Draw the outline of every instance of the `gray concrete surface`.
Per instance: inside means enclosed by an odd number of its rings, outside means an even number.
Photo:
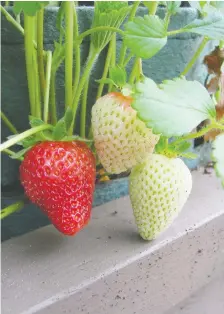
[[[212,282],[205,286],[195,293],[189,298],[165,314],[220,314],[224,314],[224,272],[220,274]]]
[[[162,314],[178,304],[219,275],[224,265],[224,193],[220,183],[214,174],[204,175],[198,172],[193,172],[193,190],[185,208],[169,229],[153,242],[146,242],[140,239],[135,228],[129,197],[125,197],[94,209],[90,225],[73,238],[60,235],[51,225],[20,237],[4,242],[2,246],[2,313],[6,314],[11,313],[15,314],[46,313],[57,314],[61,313],[110,314],[120,313],[131,314],[137,313],[146,314]]]

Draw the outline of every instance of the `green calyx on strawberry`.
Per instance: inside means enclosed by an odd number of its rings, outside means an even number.
[[[125,96],[119,92],[111,92],[97,100],[92,109],[92,126],[95,148],[100,161],[106,171],[110,173],[118,174],[127,171],[137,164],[142,162],[148,155],[153,152],[155,146],[159,139],[159,135],[153,134],[151,129],[147,128],[144,123],[138,119],[136,111],[131,107],[132,99],[130,96]]]
[[[68,131],[70,127],[72,119],[69,108],[65,115],[55,126],[46,124],[41,120],[34,117],[30,117],[30,123],[32,128],[38,127],[44,125],[47,129],[25,138],[20,144],[25,148],[11,157],[16,158],[24,156],[20,168],[20,179],[25,191],[26,195],[30,201],[40,207],[42,211],[46,214],[55,227],[61,232],[66,235],[74,235],[88,223],[90,218],[94,192],[96,175],[96,166],[95,157],[89,147],[84,141],[89,141],[76,136],[69,136]]]
[[[192,185],[192,179],[190,171],[181,159],[177,158],[169,158],[163,155],[156,154],[152,154],[141,164],[134,167],[131,172],[129,185],[131,202],[137,227],[142,238],[146,240],[150,240],[154,239],[162,232],[167,229],[182,209],[191,191]]]

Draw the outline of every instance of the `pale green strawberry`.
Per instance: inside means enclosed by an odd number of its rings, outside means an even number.
[[[137,118],[136,111],[131,107],[132,97],[124,96],[120,93],[114,92],[115,93],[110,93],[98,99],[92,109],[92,125],[95,147],[100,161],[106,171],[110,173],[118,174],[127,171],[137,164],[142,162],[149,154],[153,152],[155,146],[159,140],[159,136],[152,133],[152,130],[147,128],[143,122]]]
[[[143,163],[133,168],[130,177],[129,189],[130,191],[130,197],[137,227],[142,238],[146,240],[151,240],[155,238],[171,224],[183,207],[191,191],[192,185],[192,177],[190,171],[181,159],[177,158],[169,158],[163,155],[153,154],[146,159]]]

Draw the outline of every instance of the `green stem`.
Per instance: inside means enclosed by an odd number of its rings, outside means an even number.
[[[3,219],[13,213],[17,211],[22,209],[23,208],[25,204],[24,205],[24,201],[19,201],[7,207],[2,210],[1,211],[1,219]]]
[[[16,153],[8,149],[4,149],[2,152],[6,154],[11,156],[15,154]],[[22,161],[23,161],[24,158],[22,157],[18,157],[15,159]]]
[[[43,49],[44,51],[43,44],[43,33],[44,15],[44,9],[40,9],[37,13],[37,48],[38,66],[39,78],[41,90],[42,99],[44,99],[45,89],[45,79],[44,66],[44,62]]]
[[[170,36],[185,32],[183,29],[176,29],[178,30],[169,31],[167,32],[167,36]]]
[[[20,14],[17,14],[16,17],[17,24],[18,22],[20,25],[21,21],[20,18]]]
[[[22,26],[8,13],[2,5],[1,6],[1,11],[5,16],[8,21],[23,35],[24,35],[24,30]]]
[[[72,101],[73,97],[72,93],[73,83],[73,28],[74,6],[74,2],[72,1],[65,1],[64,6],[65,4],[65,19],[66,23],[65,28],[65,108],[72,107]]]
[[[122,66],[124,62],[126,54],[127,48],[127,47],[124,43],[124,42],[123,40],[122,45],[120,51],[119,65]],[[134,18],[137,11],[138,7],[140,3],[140,1],[135,1],[131,10],[130,15],[128,19],[128,21],[133,21]]]
[[[9,6],[9,1],[5,1],[5,6]]]
[[[55,88],[56,80],[56,71],[54,70],[52,70],[51,75],[50,92],[50,99],[51,111],[50,109],[51,117],[51,121],[53,125],[56,125],[57,121],[57,117],[56,104],[56,92]]]
[[[86,114],[87,100],[88,92],[89,80],[87,80],[87,82],[85,84],[82,97],[81,110],[81,117],[80,132],[80,136],[84,138],[85,138],[86,128]]]
[[[49,104],[49,95],[50,89],[51,75],[52,57],[52,52],[48,50],[47,55],[46,73],[46,80],[44,100],[44,122],[46,123],[48,122]]]
[[[81,77],[73,102],[72,110],[73,112],[73,119],[70,130],[70,134],[72,134],[72,130],[73,131],[76,114],[79,102],[82,91],[86,82],[89,78],[93,65],[96,60],[98,56],[98,52],[92,52],[89,57],[87,61],[86,65]]]
[[[41,120],[41,106],[40,85],[38,69],[37,57],[37,53],[34,49],[33,52],[33,74],[35,89],[35,115],[33,116],[40,118]]]
[[[197,60],[207,43],[208,42],[208,38],[204,38],[201,43],[197,50],[190,61],[185,68],[181,74],[182,76],[183,74],[183,76],[187,74]]]
[[[111,40],[109,44],[109,46],[105,62],[104,69],[102,76],[101,80],[102,79],[106,79],[108,74],[110,64],[113,51],[113,40]],[[101,81],[98,88],[97,97],[97,99],[101,97],[103,91],[104,85],[103,81],[102,83]]]
[[[79,45],[78,42],[75,44],[74,45],[75,65],[74,77],[73,88],[73,99],[74,97],[79,83],[81,66],[80,49],[80,43]],[[74,36],[75,42],[79,35],[78,24],[78,20],[77,16],[76,7],[74,7]]]
[[[110,67],[115,67],[116,63],[116,34],[114,34],[111,39],[111,44],[112,48],[111,46],[112,51],[111,54],[111,58]],[[111,92],[113,88],[113,86],[114,85],[110,84],[108,86],[108,92]]]
[[[103,31],[109,31],[118,33],[123,36],[125,32],[120,29],[114,27],[106,26],[100,26],[98,27],[92,28],[82,33],[77,37],[77,41],[79,42],[83,42],[81,41],[87,36],[91,35],[93,33]]]
[[[140,58],[136,57],[134,62],[133,66],[129,79],[129,84],[133,84],[136,78],[136,74],[138,73],[139,61]]]
[[[31,115],[35,116],[35,82],[33,78],[33,45],[32,43],[34,35],[34,30],[35,16],[29,16],[25,14],[24,15],[24,27],[25,35],[24,33],[25,39],[24,38],[25,48],[26,66],[29,96],[31,112]]]
[[[13,125],[3,112],[1,110],[1,117],[4,122],[9,129],[13,134],[17,134],[18,132],[14,125]]]
[[[157,10],[158,5],[158,1],[151,1],[151,5],[149,9],[150,16],[151,15],[155,15]]]
[[[164,19],[165,27],[167,31],[170,22],[171,14],[168,12],[167,12]]]
[[[5,16],[8,21],[24,36],[24,30],[22,26],[6,11],[2,5],[1,7],[1,11]],[[35,49],[37,49],[37,44],[35,40],[33,40],[33,44]]]
[[[188,134],[178,139],[173,142],[172,141],[172,145],[175,145],[187,140],[193,139],[201,137],[207,133],[208,132],[214,129],[223,130],[224,130],[224,125],[223,125],[219,123],[213,123],[209,125],[200,130],[200,131]]]
[[[131,52],[127,57],[123,64],[125,68],[127,65],[133,57],[134,56]]]
[[[53,127],[52,125],[48,125],[44,124],[25,131],[26,132],[21,133],[5,142],[0,145],[0,152],[14,145],[28,137],[32,135],[41,131],[49,129],[53,129]]]

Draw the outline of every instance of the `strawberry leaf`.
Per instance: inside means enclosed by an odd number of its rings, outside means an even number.
[[[178,11],[179,8],[181,4],[181,1],[170,1],[168,2],[167,3],[167,10],[170,15],[175,15]]]
[[[94,10],[94,17],[93,21],[92,28],[103,26],[108,26],[112,27],[119,28],[130,11],[131,6],[129,6],[127,1],[95,1]],[[91,42],[93,46],[96,51],[100,51],[110,42],[111,38],[114,33],[110,31],[101,31],[99,32],[94,32],[91,36]]]
[[[203,85],[196,81],[188,81],[182,77],[175,80],[168,80],[159,86],[152,80],[148,78],[145,78],[144,82],[138,83],[134,97],[134,101],[131,106],[136,110],[139,118],[146,123],[147,127],[152,128],[154,133],[161,134],[166,137],[179,136],[190,132],[203,121],[210,118],[215,118],[216,114],[215,105],[208,92]]]
[[[63,118],[59,120],[54,128],[53,133],[52,135],[54,140],[60,140],[67,135],[66,128],[66,126],[65,119]]]
[[[34,127],[45,124],[46,123],[42,120],[38,118],[31,116],[29,116],[29,122],[32,128],[33,127]]]
[[[220,12],[214,8],[212,11],[210,6],[209,10],[210,10],[207,16],[202,19],[197,19],[183,28],[182,29],[183,32],[189,32],[196,33],[201,35],[206,36],[211,39],[222,40],[223,40],[224,36],[224,15]]]
[[[222,135],[217,136],[214,142],[213,143],[213,156],[214,160],[216,163],[215,167],[217,175],[217,176],[221,177],[221,181],[224,188],[224,134],[220,134]]]
[[[125,69],[117,65],[118,66],[113,67],[109,69],[109,75],[110,79],[114,82],[116,86],[123,87],[126,83],[127,79],[127,75]]]
[[[49,1],[15,1],[14,3],[13,10],[16,15],[18,14],[22,11],[29,16],[34,16],[37,12],[38,11],[43,7],[47,6],[49,3]]]
[[[22,144],[24,148],[29,148],[34,145],[38,142],[41,140],[39,140],[37,135],[35,136],[36,135],[28,137],[22,141]]]
[[[150,58],[156,54],[160,50],[164,47],[167,41],[166,28],[164,21],[157,16],[150,16],[146,15],[143,17],[136,17],[133,21],[129,22],[125,25],[125,36],[124,41],[127,46],[131,51],[135,55],[142,58]]]

